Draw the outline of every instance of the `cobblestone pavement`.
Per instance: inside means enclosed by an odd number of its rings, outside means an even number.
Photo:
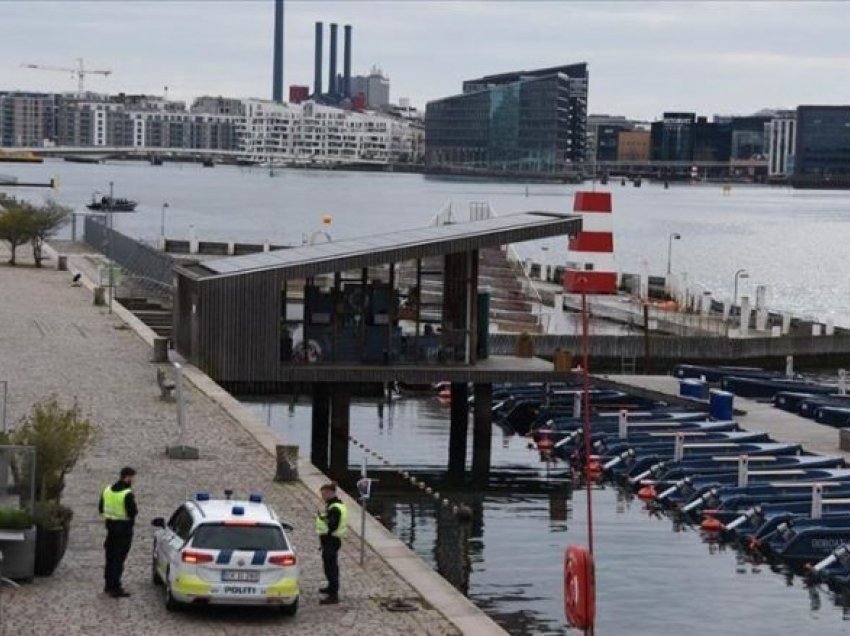
[[[3,635],[141,634],[326,634],[355,631],[371,634],[452,634],[457,632],[439,613],[426,607],[411,613],[388,612],[380,604],[386,598],[417,598],[414,591],[373,554],[363,570],[357,563],[357,541],[349,541],[341,553],[342,585],[340,606],[319,607],[317,589],[324,583],[317,538],[312,534],[312,521],[320,499],[301,484],[273,485],[274,461],[218,407],[190,386],[187,442],[200,448],[200,461],[167,461],[164,448],[176,438],[175,404],[160,401],[149,350],[143,342],[103,308],[94,307],[87,289],[70,287],[70,273],[5,266],[6,253],[0,245],[0,378],[9,381],[8,420],[14,423],[36,401],[55,392],[66,403],[75,398],[102,430],[97,442],[69,476],[63,501],[75,511],[68,552],[54,575],[16,589],[2,588],[0,623]],[[282,618],[269,609],[198,608],[173,614],[165,611],[162,591],[150,583],[150,518],[167,515],[184,499],[199,489],[221,494],[226,487],[241,493],[262,491],[278,513],[296,526],[294,537],[302,570],[302,596],[297,618]],[[135,489],[141,512],[123,583],[133,594],[129,599],[115,600],[102,595],[103,527],[95,509],[101,488],[114,480],[118,469],[127,463],[139,470]]]

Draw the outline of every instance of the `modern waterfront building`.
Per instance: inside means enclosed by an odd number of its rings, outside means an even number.
[[[664,112],[661,120],[651,124],[651,160],[656,161],[679,162],[692,162],[694,153],[694,128],[696,121],[696,113],[682,112]]]
[[[773,116],[767,126],[767,133],[768,177],[775,179],[788,178],[793,172],[795,147],[796,139],[796,111],[780,111]]]
[[[383,74],[380,68],[373,66],[369,74],[356,76],[351,77],[351,81],[350,93],[353,98],[358,95],[362,94],[364,98],[365,107],[371,110],[380,110],[384,109],[390,105],[390,78]]]
[[[613,116],[605,114],[590,114],[587,119],[587,135],[586,158],[587,163],[592,164],[596,162],[612,162],[617,160],[618,152],[619,135],[620,131],[631,130],[635,127],[635,122],[623,116]]]
[[[262,163],[306,165],[420,163],[423,155],[424,130],[416,123],[369,112],[353,112],[308,101],[301,104],[280,104],[259,100],[245,100],[245,116],[240,122],[238,130],[240,156],[245,160]]]
[[[47,93],[19,92],[0,92],[0,146],[13,147],[40,147],[52,142],[55,136],[55,113],[56,99],[54,94]]]
[[[584,164],[587,138],[587,105],[588,73],[586,63],[529,71],[518,71],[464,81],[462,94],[429,102],[426,107],[426,161],[430,168],[443,171],[467,171],[487,173],[542,174],[560,174]]]
[[[796,146],[794,162],[794,175],[797,182],[823,180],[823,185],[837,177],[842,181],[850,179],[850,105],[802,105],[797,108]]]
[[[645,162],[650,160],[651,134],[649,130],[620,130],[618,134],[617,151],[617,161],[624,162]]]

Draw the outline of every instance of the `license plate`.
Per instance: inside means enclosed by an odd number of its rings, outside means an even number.
[[[226,570],[222,572],[222,582],[258,582],[260,573],[256,571],[240,571]]]

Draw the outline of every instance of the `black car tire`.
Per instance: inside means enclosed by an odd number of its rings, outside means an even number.
[[[296,615],[298,607],[298,598],[290,605],[285,605],[281,606],[281,611],[282,615],[289,617],[293,617]]]

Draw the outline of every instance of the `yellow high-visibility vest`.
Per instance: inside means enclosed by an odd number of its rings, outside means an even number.
[[[111,486],[107,486],[103,491],[102,495],[103,503],[103,516],[106,520],[121,521],[129,521],[129,516],[127,513],[125,500],[128,494],[132,492],[130,488],[117,492],[113,491]]]
[[[327,508],[331,509],[334,508],[338,510],[340,515],[340,519],[338,527],[331,535],[340,539],[345,535],[347,528],[347,519],[348,515],[347,508],[342,502],[334,502]],[[327,534],[329,530],[325,513],[317,515],[315,524],[316,532],[320,535]]]

